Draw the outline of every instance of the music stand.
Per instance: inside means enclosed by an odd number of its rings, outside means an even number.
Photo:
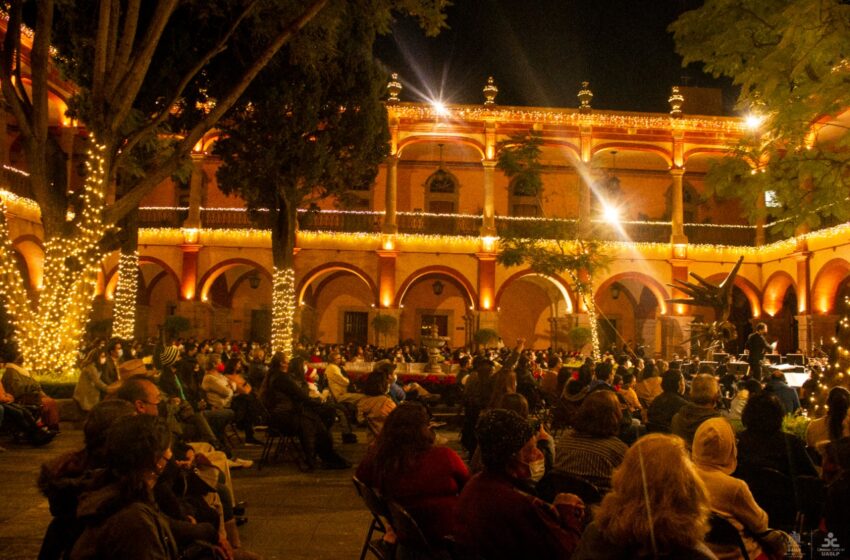
[[[802,354],[786,354],[784,362],[788,364],[801,366],[805,365],[805,356]]]
[[[781,363],[782,358],[780,355],[776,354],[769,354],[765,355],[765,357],[770,364],[773,365],[777,365]]]

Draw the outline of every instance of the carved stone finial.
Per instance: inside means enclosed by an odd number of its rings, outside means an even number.
[[[400,81],[397,73],[392,73],[389,81],[387,84],[387,91],[389,96],[387,100],[387,104],[396,104],[400,102],[399,94],[402,92],[403,87]]]
[[[672,90],[671,95],[668,100],[671,108],[670,113],[671,117],[676,118],[680,118],[682,115],[682,107],[684,103],[684,96],[680,93],[679,86],[672,86]]]
[[[494,78],[490,76],[487,81],[487,83],[482,90],[484,94],[485,99],[484,106],[491,106],[495,105],[495,99],[499,91],[497,86],[495,85]]]
[[[580,102],[579,112],[583,114],[589,113],[592,111],[591,102],[593,94],[589,87],[589,81],[582,81],[581,88],[577,95]]]

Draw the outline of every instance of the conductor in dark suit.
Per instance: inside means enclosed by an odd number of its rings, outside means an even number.
[[[764,323],[758,323],[754,332],[749,335],[744,347],[748,354],[747,360],[750,368],[750,376],[761,381],[761,364],[770,346],[764,336],[767,332],[767,325]]]

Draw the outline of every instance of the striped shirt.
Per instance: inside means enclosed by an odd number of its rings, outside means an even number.
[[[557,454],[554,470],[566,473],[589,481],[604,491],[610,489],[613,470],[620,465],[627,450],[628,446],[616,437],[596,437],[580,433],[574,430],[569,430],[560,436],[556,444]]]

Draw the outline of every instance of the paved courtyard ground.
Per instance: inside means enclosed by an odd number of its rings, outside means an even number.
[[[247,501],[249,522],[241,528],[243,545],[268,559],[307,560],[358,559],[370,516],[355,493],[351,480],[354,471],[319,471],[307,474],[299,472],[292,463],[272,464],[259,472],[256,467],[233,472],[234,483],[237,499]],[[36,559],[44,531],[50,519],[47,502],[37,490],[35,482],[41,463],[61,453],[79,448],[82,443],[82,431],[67,429],[53,442],[42,449],[14,445],[4,438],[0,443],[8,451],[0,453],[0,525],[0,556],[5,560]],[[361,443],[337,446],[344,455],[356,464],[365,452],[365,433],[357,432]],[[257,460],[260,448],[240,448],[237,455]],[[335,431],[335,442],[339,441],[339,434]]]

